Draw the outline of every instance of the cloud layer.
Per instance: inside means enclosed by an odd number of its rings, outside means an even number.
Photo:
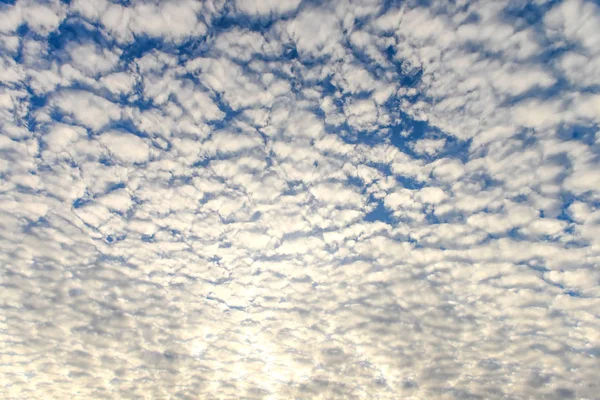
[[[0,4],[0,343],[0,397],[7,399],[168,399],[319,399],[531,399],[597,399],[600,340],[600,9],[595,2],[581,0],[516,2],[511,1],[429,2],[336,1],[319,4],[307,1],[20,1]]]

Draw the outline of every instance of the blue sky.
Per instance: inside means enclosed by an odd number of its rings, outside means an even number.
[[[320,1],[285,0],[70,1],[3,1],[0,5],[0,390],[1,398],[289,399],[294,398],[403,399],[594,399],[600,391],[597,380],[600,320],[600,4],[590,1]]]

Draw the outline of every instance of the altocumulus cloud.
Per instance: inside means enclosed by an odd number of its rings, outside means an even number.
[[[578,399],[599,399],[600,305],[600,8],[596,1],[339,1],[209,0],[205,1],[9,0],[0,5],[0,392],[2,399]]]

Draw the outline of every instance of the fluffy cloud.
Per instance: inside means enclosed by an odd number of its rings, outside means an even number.
[[[147,144],[140,138],[132,134],[123,132],[111,131],[103,133],[99,138],[99,141],[103,144],[114,157],[120,161],[128,163],[138,163],[146,161],[148,160],[150,150]]]
[[[280,1],[274,0],[236,0],[236,8],[242,13],[250,15],[265,16],[283,14],[296,10],[301,2],[301,0]]]
[[[116,40],[129,42],[135,39],[136,35],[147,35],[151,37],[164,38],[178,41],[189,36],[205,34],[206,29],[205,23],[198,20],[198,13],[202,8],[200,3],[186,0],[177,0],[161,2],[145,1],[134,1],[129,7],[103,0],[91,3],[82,0],[78,0],[71,6],[73,11],[94,22],[102,24]]]
[[[597,398],[600,295],[600,96],[600,7],[588,0],[536,1],[525,6],[515,1],[409,2],[397,5],[368,0],[327,3],[292,1],[16,1],[0,5],[0,193],[0,348],[0,395],[4,398],[308,398],[391,399]]]

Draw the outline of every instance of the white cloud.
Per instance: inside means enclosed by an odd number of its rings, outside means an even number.
[[[444,147],[446,143],[446,139],[423,139],[416,142],[413,146],[414,151],[418,154],[429,155],[434,155],[440,151]],[[440,169],[440,173],[442,173]]]
[[[277,57],[282,51],[280,43],[270,38],[266,39],[263,35],[257,32],[239,29],[232,29],[216,37],[214,47],[221,52],[234,59],[239,59],[247,62],[257,55],[261,55],[269,57]],[[266,4],[266,1],[259,4]],[[286,3],[277,3],[281,5]]]
[[[79,12],[87,18],[101,23],[117,40],[127,42],[134,40],[134,36],[146,34],[152,37],[164,37],[172,40],[179,41],[188,36],[197,35],[202,35],[207,31],[204,23],[198,20],[197,14],[200,10],[201,4],[186,0],[173,0],[157,3],[142,1],[134,1],[131,7],[126,7],[103,0],[92,5],[85,1],[81,0],[73,3],[73,10]]]
[[[102,49],[95,45],[90,43],[71,46],[69,52],[71,59],[72,65],[83,72],[88,75],[95,76],[99,74],[106,74],[112,70],[115,67],[119,60],[119,54],[106,49]]]
[[[323,183],[316,186],[311,190],[312,194],[321,202],[334,205],[344,205],[356,207],[362,206],[363,200],[360,195],[353,190],[338,183]]]
[[[340,36],[339,26],[340,22],[334,14],[326,11],[306,8],[300,12],[297,17],[281,26],[283,31],[295,44],[300,54],[315,57],[326,56],[330,56],[335,59],[340,58],[343,54],[343,50],[339,42]]]
[[[203,147],[205,148],[209,155],[233,153],[251,149],[257,147],[261,144],[259,139],[257,137],[243,134],[239,134],[223,131],[218,131],[213,133],[211,138]]]
[[[438,204],[444,200],[447,196],[442,189],[435,187],[429,187],[421,189],[418,193],[417,198],[422,202],[430,204]]]
[[[114,131],[110,131],[101,134],[98,140],[105,146],[112,155],[122,162],[127,163],[138,163],[147,161],[150,154],[150,148],[143,139],[130,133]]]
[[[365,130],[370,130],[375,128],[378,117],[378,112],[377,107],[372,100],[359,100],[346,105],[345,109],[348,123],[351,126],[356,129]]]
[[[5,33],[16,31],[21,24],[27,24],[28,27],[40,35],[47,35],[58,27],[65,14],[64,5],[55,0],[43,3],[32,1],[25,1],[21,0],[12,5],[5,7],[3,11],[4,17],[0,25],[0,31]]]
[[[236,9],[245,14],[252,15],[265,16],[275,14],[285,14],[293,11],[297,9],[301,2],[301,0],[282,1],[272,0],[236,0]]]
[[[86,134],[85,130],[80,127],[61,124],[58,124],[53,126],[44,138],[50,151],[56,152],[67,151],[71,150],[70,145]]]
[[[125,190],[117,190],[110,193],[98,199],[97,202],[106,206],[111,209],[119,211],[126,211],[131,207],[132,203],[131,197],[129,195]]]
[[[556,33],[564,35],[565,38],[583,46],[583,48],[591,52],[596,53],[600,50],[600,35],[595,28],[600,20],[600,8],[592,2],[581,0],[569,0],[561,3],[552,8],[544,17],[544,23],[551,34]]]
[[[275,96],[266,89],[266,85],[261,82],[254,76],[249,76],[245,74],[240,66],[225,58],[212,59],[204,58],[199,58],[190,61],[187,65],[187,69],[191,72],[197,73],[203,84],[207,86],[215,92],[223,95],[224,100],[228,103],[230,107],[237,110],[241,108],[255,106],[270,106],[274,103]]]
[[[87,91],[79,91],[69,90],[59,92],[53,99],[53,103],[62,111],[73,118],[77,122],[94,130],[98,131],[110,122],[120,118],[122,110],[118,105],[94,94]]]
[[[118,73],[111,74],[104,76],[99,81],[106,87],[114,94],[125,94],[131,92],[134,82],[130,74],[125,72],[116,72]]]
[[[446,158],[440,159],[434,162],[433,176],[437,179],[450,183],[455,182],[464,174],[465,170],[463,163],[458,160],[447,159]]]
[[[0,393],[8,398],[381,398],[594,398],[599,391],[594,360],[599,344],[600,187],[598,161],[598,6],[591,1],[571,0],[545,5],[534,1],[525,9],[511,1],[406,2],[398,7],[368,0],[327,3],[291,1],[104,1],[19,1],[1,7],[0,41],[0,261],[5,278],[0,303],[0,346],[11,348],[1,356]]]

